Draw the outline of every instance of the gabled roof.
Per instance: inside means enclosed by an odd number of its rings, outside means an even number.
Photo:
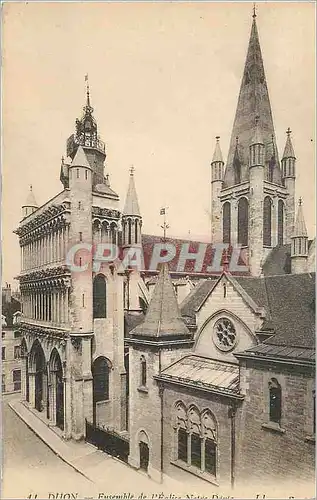
[[[213,278],[202,280],[195,286],[183,301],[180,305],[182,316],[186,316],[191,317],[195,319],[196,311],[215,285],[217,281],[217,277]]]
[[[140,337],[163,338],[169,337],[173,338],[186,337],[192,336],[181,317],[173,285],[169,273],[167,264],[166,263],[161,266],[158,280],[156,285],[145,316],[144,322],[140,324],[129,333],[133,337]]]
[[[299,202],[298,208],[294,230],[293,237],[307,237],[307,230],[303,212],[301,199]]]

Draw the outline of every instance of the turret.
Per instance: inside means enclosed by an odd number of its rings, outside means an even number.
[[[296,159],[291,139],[291,131],[289,127],[286,133],[287,137],[284,152],[282,160],[282,177],[283,183],[289,193],[286,199],[286,243],[290,243],[293,234],[294,228],[295,202],[295,178],[296,180],[295,171]]]
[[[23,206],[22,204],[22,214],[23,218],[25,218],[36,210],[37,210],[38,206],[37,202],[36,202],[32,187],[32,185],[30,185],[30,189],[27,197],[26,202]]]
[[[307,272],[308,252],[308,238],[306,226],[302,206],[302,200],[300,197],[295,225],[294,230],[292,237],[291,248],[291,268],[292,274],[298,274]]]
[[[138,199],[135,186],[134,175],[134,169],[132,166],[130,170],[129,184],[125,203],[122,215],[122,226],[123,230],[122,241],[122,247],[135,246],[141,246],[141,237],[142,217],[140,211]]]
[[[265,168],[264,167],[264,145],[260,123],[260,117],[256,116],[253,138],[250,145],[250,161],[249,165],[250,175],[249,213],[249,239],[248,243],[249,251],[249,262],[251,274],[256,276],[260,275],[261,269],[261,264],[263,253],[263,197],[264,175]]]
[[[213,243],[222,241],[221,213],[221,204],[219,196],[222,186],[224,171],[224,163],[221,150],[219,141],[220,137],[217,135],[213,158],[211,164],[211,240]]]

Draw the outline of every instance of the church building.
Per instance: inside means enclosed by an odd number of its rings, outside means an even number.
[[[136,191],[134,170],[130,171],[127,194],[123,209],[105,168],[106,153],[91,106],[89,87],[82,117],[76,120],[76,130],[67,141],[67,154],[60,167],[61,192],[39,207],[32,189],[22,210],[23,217],[16,232],[20,240],[22,268],[19,277],[23,315],[20,323],[22,364],[22,398],[26,406],[66,439],[86,439],[96,444],[105,443],[104,450],[123,458],[132,468],[144,470],[154,481],[163,481],[166,475],[201,488],[235,487],[249,480],[288,482],[291,478],[312,485],[315,477],[314,455],[315,428],[315,243],[308,239],[302,200],[295,207],[296,159],[289,128],[283,155],[278,151],[256,20],[254,16],[226,165],[217,136],[211,167],[212,240],[207,249],[206,258],[212,256],[212,243],[223,242],[230,247],[241,246],[248,272],[232,274],[228,266],[228,253],[223,253],[221,272],[211,273],[205,263],[199,273],[188,263],[182,271],[173,261],[162,263],[156,271],[146,266],[152,246],[159,241],[179,248],[192,242],[142,234],[143,221]],[[122,255],[137,248],[144,255],[143,269],[124,267],[116,256],[96,266],[86,255],[99,244],[117,245]],[[71,266],[68,259],[70,250],[75,258]]]

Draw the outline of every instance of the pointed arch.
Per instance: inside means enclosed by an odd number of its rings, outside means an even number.
[[[248,200],[244,197],[243,197],[239,199],[238,206],[238,243],[242,245],[243,246],[248,246],[248,235],[249,227],[248,229],[249,221],[249,205]]]
[[[277,237],[278,245],[283,245],[284,237],[284,204],[283,200],[279,200],[278,203],[278,233]]]
[[[34,406],[39,412],[43,411],[45,407],[45,403],[44,401],[46,388],[45,387],[45,380],[44,380],[46,373],[46,361],[44,351],[38,339],[36,339],[33,344],[31,349],[30,356],[30,368],[34,374],[35,391],[34,392]]]
[[[105,276],[99,273],[93,280],[93,318],[107,318],[107,288]]]
[[[112,365],[109,359],[103,356],[99,356],[99,357],[95,359],[92,365],[93,387],[93,395],[94,403],[101,401],[105,401],[109,400],[109,383],[110,373]]]
[[[51,353],[49,364],[51,382],[50,389],[50,399],[53,401],[52,408],[49,408],[49,413],[53,413],[51,417],[58,427],[62,430],[64,430],[64,376],[62,363],[60,355],[57,349],[55,347]]]
[[[230,202],[225,202],[223,206],[223,243],[226,243],[230,244],[231,240],[231,206]]]
[[[263,245],[267,247],[271,247],[272,237],[272,202],[271,197],[267,196],[264,198],[263,207]]]

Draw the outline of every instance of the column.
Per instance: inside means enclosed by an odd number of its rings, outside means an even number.
[[[187,463],[190,467],[191,463],[191,435],[189,432],[187,435]]]

